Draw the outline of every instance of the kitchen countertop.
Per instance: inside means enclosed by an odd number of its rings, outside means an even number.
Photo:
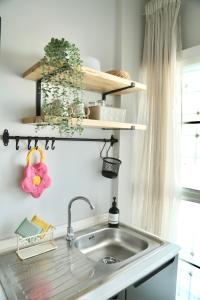
[[[47,299],[58,300],[73,300],[77,299],[84,300],[102,300],[107,299],[142,278],[167,261],[176,256],[179,250],[178,246],[164,241],[161,246],[155,249],[143,256],[117,270],[111,272],[109,266],[91,261],[75,247],[69,247],[65,237],[56,238],[57,249],[47,253],[22,261],[16,256],[15,252],[11,251],[0,256],[0,279],[5,290],[9,300],[17,299],[22,300],[26,299],[35,300],[43,300]]]

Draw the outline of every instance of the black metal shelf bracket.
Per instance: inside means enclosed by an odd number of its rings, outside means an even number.
[[[28,144],[27,145],[28,150],[32,149],[31,148],[31,141],[34,141],[34,147],[38,148],[38,141],[45,141],[45,150],[51,149],[52,150],[56,149],[55,148],[55,142],[58,141],[72,141],[95,142],[101,142],[105,143],[107,142],[111,144],[111,146],[118,142],[118,138],[117,140],[112,134],[110,138],[111,139],[107,139],[87,138],[79,138],[59,137],[48,137],[28,136],[11,136],[6,128],[3,133],[2,138],[4,146],[8,146],[10,140],[15,140],[16,142],[16,150],[19,150],[19,141],[22,140],[27,140]],[[51,140],[51,145],[49,148],[48,144]]]
[[[183,124],[200,124],[200,121],[186,121],[188,122],[183,122]]]
[[[41,79],[37,81],[36,84],[36,116],[41,116],[41,91],[42,85],[42,81]]]
[[[106,100],[106,96],[112,94],[125,90],[129,89],[130,88],[134,88],[135,87],[135,83],[134,82],[130,82],[132,83],[128,86],[121,88],[109,91],[102,94],[102,100]]]
[[[135,130],[136,129],[135,126],[130,126],[130,128],[102,128],[102,130],[127,130],[125,131],[130,130]]]

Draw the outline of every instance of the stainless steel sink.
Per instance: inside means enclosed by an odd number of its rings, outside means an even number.
[[[97,262],[101,262],[105,264],[117,264],[123,262],[128,259],[134,257],[138,257],[142,253],[149,251],[156,246],[155,242],[149,239],[144,236],[140,235],[127,227],[124,226],[119,228],[102,228],[82,235],[76,238],[74,242],[74,246],[79,249],[79,251],[86,255],[90,260]]]

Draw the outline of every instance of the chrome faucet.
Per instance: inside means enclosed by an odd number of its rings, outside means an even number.
[[[92,204],[90,200],[85,197],[81,196],[77,196],[77,197],[71,199],[68,205],[68,220],[67,235],[66,239],[69,241],[72,241],[74,238],[74,234],[73,229],[71,225],[71,207],[73,202],[77,200],[82,200],[89,204],[90,208],[93,209],[95,208],[93,204]]]

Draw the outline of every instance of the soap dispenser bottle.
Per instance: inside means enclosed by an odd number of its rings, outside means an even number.
[[[113,197],[112,207],[109,210],[109,214],[108,223],[109,227],[116,228],[119,226],[119,209],[117,208],[116,197]]]

